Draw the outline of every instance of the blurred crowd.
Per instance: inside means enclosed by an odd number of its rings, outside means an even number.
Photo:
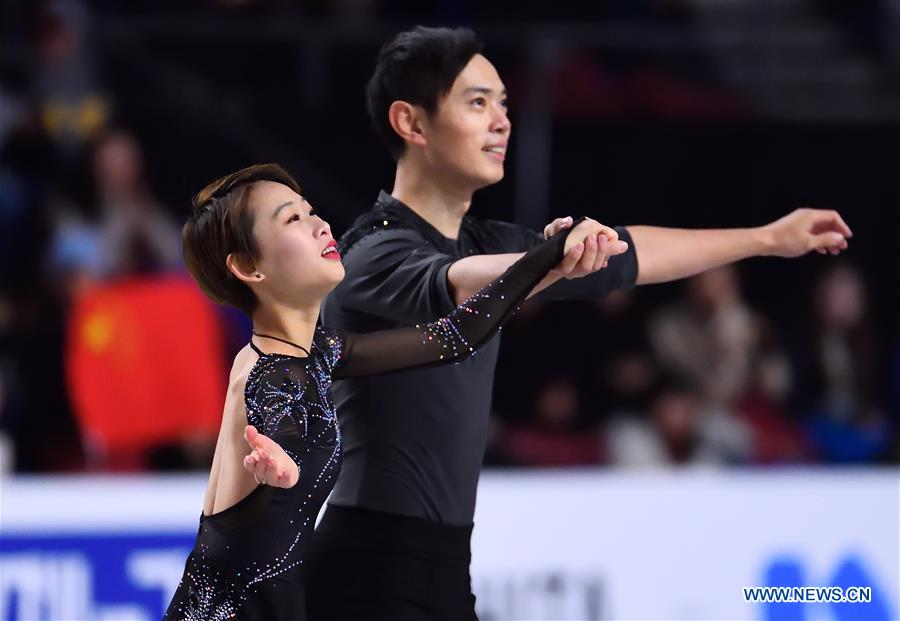
[[[561,466],[593,463],[645,467],[685,464],[707,465],[895,462],[898,458],[896,372],[892,381],[878,367],[885,353],[876,335],[865,278],[851,262],[835,261],[813,283],[809,304],[794,317],[768,318],[752,308],[742,294],[738,268],[728,265],[684,281],[674,300],[646,305],[639,289],[619,291],[593,304],[529,305],[505,332],[505,346],[498,372],[495,425],[489,450],[490,464]]]
[[[650,299],[640,290],[620,291],[594,303],[528,303],[505,330],[487,464],[522,466],[610,465],[640,467],[680,464],[897,463],[900,452],[897,418],[900,407],[900,355],[880,334],[872,312],[871,283],[853,262],[837,259],[819,273],[797,317],[766,316],[746,302],[738,268],[724,267],[687,280],[665,299]],[[89,24],[83,5],[73,2],[50,2],[37,16],[34,27],[21,34],[28,56],[0,66],[0,394],[0,472],[207,468],[216,434],[185,432],[137,445],[118,440],[95,397],[76,397],[75,381],[92,383],[120,399],[112,414],[127,422],[145,396],[110,385],[101,360],[85,374],[79,371],[85,346],[99,352],[111,337],[112,349],[129,347],[108,334],[102,321],[72,319],[80,303],[122,283],[161,282],[172,275],[183,278],[179,221],[185,205],[165,205],[146,164],[142,140],[117,113],[115,97],[98,72],[86,35]],[[215,312],[222,370],[249,335],[249,324],[232,311]],[[177,311],[161,331],[176,340],[198,326],[179,319]],[[158,318],[137,308],[128,311],[139,325]],[[182,362],[185,375],[194,371],[195,361]],[[144,366],[171,364],[158,358]],[[175,413],[189,423],[191,412]]]

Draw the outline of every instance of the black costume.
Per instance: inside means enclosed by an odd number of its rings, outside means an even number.
[[[432,369],[410,369],[374,378],[361,377],[335,382],[334,391],[343,436],[344,464],[312,544],[308,595],[310,618],[320,620],[473,619],[475,601],[469,586],[470,539],[459,532],[471,532],[478,479],[486,446],[494,374],[500,343],[499,335],[487,341],[476,356],[455,365]],[[369,332],[423,321],[446,314],[454,305],[446,277],[451,263],[471,255],[530,251],[544,242],[542,234],[514,224],[464,217],[457,240],[446,237],[405,205],[382,191],[373,209],[359,217],[338,243],[347,276],[323,302],[323,323],[355,332]],[[629,242],[628,252],[611,258],[607,268],[581,278],[559,281],[538,295],[544,299],[597,299],[615,289],[633,286],[637,275],[637,260],[628,230],[617,228],[620,239]]]

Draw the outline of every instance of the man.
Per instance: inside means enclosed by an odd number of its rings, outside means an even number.
[[[486,442],[493,376],[500,340],[496,337],[471,360],[457,365],[338,382],[333,389],[344,441],[344,465],[316,535],[307,568],[310,619],[460,620],[476,618],[469,574],[470,538],[478,478]],[[366,92],[371,120],[398,163],[392,194],[380,193],[373,210],[361,216],[340,240],[347,278],[323,304],[324,324],[362,332],[430,320],[443,314],[496,277],[544,235],[510,224],[467,217],[474,191],[502,180],[510,127],[503,83],[472,31],[420,28],[400,34],[383,48]],[[638,226],[610,229],[595,243],[589,239],[573,279],[550,276],[539,286],[546,298],[595,298],[621,287],[674,280],[747,257],[762,255],[799,256],[811,250],[836,253],[845,248],[851,232],[836,212],[800,210],[762,228],[735,230],[683,230]],[[545,229],[547,235],[570,223],[559,219]]]

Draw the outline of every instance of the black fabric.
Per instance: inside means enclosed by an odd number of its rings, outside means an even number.
[[[268,354],[253,346],[260,357],[248,375],[244,394],[248,423],[278,443],[298,465],[300,476],[298,484],[288,489],[260,485],[235,505],[209,516],[202,516],[194,549],[187,561],[182,579],[164,619],[192,621],[219,619],[301,620],[305,618],[302,569],[307,547],[317,514],[331,489],[341,462],[341,445],[331,393],[331,376],[341,355],[342,339],[334,332],[317,328],[309,358]]]
[[[444,365],[470,357],[480,345],[488,341],[532,289],[562,258],[566,234],[561,234],[529,251],[499,278],[438,320],[411,327],[362,334],[317,327],[309,357],[266,353],[251,343],[259,358],[248,375],[244,395],[248,422],[280,445],[298,466],[300,477],[296,485],[288,489],[259,486],[234,506],[210,516],[201,516],[199,532],[182,579],[164,619],[169,620],[250,619],[303,620],[304,563],[315,520],[342,464],[342,444],[331,393],[333,378],[379,374],[405,368]]]
[[[477,619],[469,571],[471,558],[470,543],[472,526],[450,526],[437,524],[421,518],[401,516],[363,509],[341,507],[329,504],[313,539],[310,551],[308,590],[316,596],[309,601],[308,616],[312,621],[465,621]]]
[[[485,448],[494,372],[500,341],[494,336],[473,357],[458,364],[437,369],[419,369],[335,382],[334,391],[344,442],[344,464],[331,498],[336,504],[424,518],[443,524],[465,525],[472,522],[478,478]],[[446,273],[452,263],[469,255],[524,252],[542,243],[541,234],[516,225],[465,217],[458,239],[448,239],[402,203],[382,192],[372,210],[358,219],[340,241],[346,278],[324,302],[322,314],[324,324],[360,333],[428,321],[453,309]],[[629,252],[611,259],[607,268],[582,279],[563,280],[540,294],[547,299],[597,298],[615,289],[634,285],[638,265],[628,230],[618,227],[619,236],[630,243]]]

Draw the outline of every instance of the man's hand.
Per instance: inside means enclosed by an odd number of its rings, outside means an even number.
[[[854,234],[836,211],[801,208],[759,229],[763,234],[764,243],[767,249],[767,254],[789,258],[801,256],[812,250],[825,254],[829,252],[834,255],[848,247],[847,240]]]
[[[287,455],[281,446],[266,436],[260,433],[251,425],[246,425],[243,436],[253,451],[245,457],[243,462],[245,469],[253,475],[257,483],[286,488],[292,487],[299,481],[299,470],[296,463]]]

